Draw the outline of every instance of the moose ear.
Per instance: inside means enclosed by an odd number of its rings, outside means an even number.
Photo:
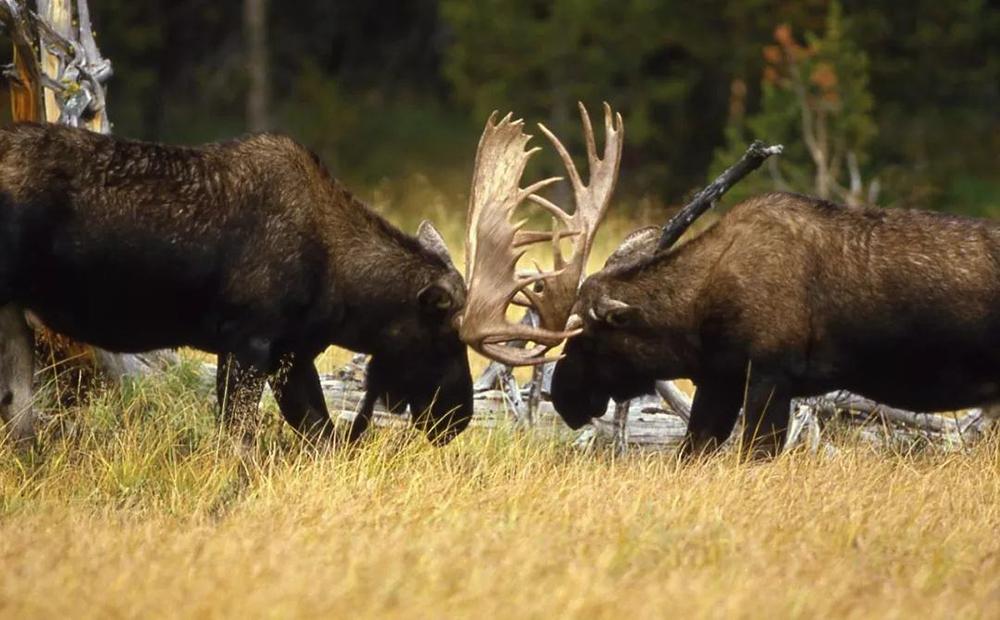
[[[455,296],[450,290],[439,282],[432,282],[419,291],[417,298],[422,307],[428,310],[443,312],[449,311],[456,305]]]
[[[660,227],[654,226],[649,226],[636,230],[629,234],[608,258],[605,264],[605,268],[619,265],[623,263],[639,253],[647,250],[654,251],[661,232]]]
[[[429,220],[423,220],[420,224],[417,231],[417,239],[421,246],[428,251],[441,258],[448,267],[455,268],[444,240],[440,233]]]
[[[625,327],[631,324],[638,315],[638,309],[624,302],[608,298],[602,298],[597,303],[593,310],[595,318],[608,325],[615,328]]]

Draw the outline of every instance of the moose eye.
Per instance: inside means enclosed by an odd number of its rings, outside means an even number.
[[[632,324],[638,313],[637,309],[627,303],[615,299],[607,298],[600,298],[589,311],[590,317],[594,320],[613,328],[618,328],[625,327]]]
[[[623,309],[610,312],[605,316],[605,322],[610,326],[616,328],[620,328],[628,326],[630,324],[634,314],[630,309]]]
[[[454,300],[449,291],[438,283],[432,283],[421,290],[418,294],[418,299],[421,304],[428,308],[433,308],[440,311],[446,311],[452,308],[454,304]]]

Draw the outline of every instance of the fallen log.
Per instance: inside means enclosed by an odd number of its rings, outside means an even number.
[[[687,422],[690,420],[691,400],[673,381],[657,381],[654,386],[656,392],[667,404],[671,412],[680,417]]]
[[[983,417],[981,409],[971,409],[964,412],[942,413],[931,413],[913,412],[883,405],[862,396],[845,391],[835,391],[816,398],[804,399],[805,404],[815,409],[817,414],[833,417],[839,413],[860,418],[863,423],[876,419],[882,423],[898,424],[926,431],[941,433],[961,433],[974,430],[976,426]]]

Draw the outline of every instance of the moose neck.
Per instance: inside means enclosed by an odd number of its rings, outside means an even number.
[[[420,246],[418,241],[395,228],[336,182],[331,182],[329,200],[332,208],[326,210],[327,219],[323,224],[326,242],[332,259],[328,281],[332,283],[331,300],[340,320],[335,321],[334,343],[363,352],[372,352],[384,331],[402,314],[416,311],[416,299],[420,290],[445,271],[444,265],[435,265],[435,260]]]
[[[702,342],[700,337],[703,326],[701,309],[708,300],[713,275],[726,248],[715,239],[714,227],[695,238],[648,262],[608,275],[618,281],[623,301],[641,306],[648,317],[655,317],[656,323],[651,326],[654,337],[664,339],[663,348],[669,352],[669,360],[663,360],[670,368],[671,374],[680,377],[693,377],[702,371]]]

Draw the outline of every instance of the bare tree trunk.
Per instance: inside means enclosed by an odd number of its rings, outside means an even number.
[[[38,0],[38,14],[56,34],[66,40],[72,40],[72,7],[71,0]],[[66,67],[62,56],[55,53],[45,45],[40,45],[40,55],[42,70],[45,75],[54,81],[58,82]],[[45,122],[56,123],[60,121],[62,105],[58,98],[58,93],[51,89],[44,89]]]
[[[22,309],[14,304],[0,308],[0,426],[6,427],[6,433],[16,443],[30,442],[33,438],[36,418],[32,405],[33,395],[33,373],[34,339],[33,331],[27,323]]]
[[[16,0],[0,0],[0,22],[6,35],[10,38],[13,45],[13,68],[6,72],[10,85],[11,108],[14,119],[40,119],[44,116],[40,85],[40,73],[34,48],[35,42],[28,20],[27,11],[23,8],[23,3]]]
[[[269,71],[269,61],[267,34],[267,0],[244,0],[243,23],[245,42],[246,66],[249,85],[247,100],[246,118],[248,129],[255,132],[266,131],[269,127],[270,80]]]

